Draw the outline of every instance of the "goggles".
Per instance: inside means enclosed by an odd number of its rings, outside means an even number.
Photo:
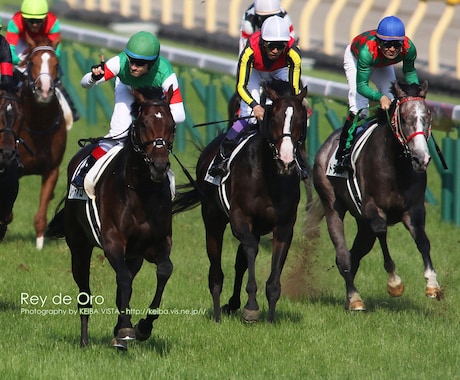
[[[402,41],[396,40],[392,41],[381,41],[382,46],[386,49],[391,49],[389,48],[393,47],[397,50],[402,48],[403,44]]]
[[[146,65],[152,62],[152,61],[145,60],[141,59],[137,59],[129,56],[127,56],[130,64],[139,67]]]
[[[25,19],[27,24],[33,25],[34,24],[41,24],[45,21],[42,19],[36,19],[30,18],[32,19]]]
[[[271,51],[275,49],[279,50],[277,51],[282,51],[286,48],[287,44],[287,42],[279,41],[264,41],[263,43],[264,47]]]

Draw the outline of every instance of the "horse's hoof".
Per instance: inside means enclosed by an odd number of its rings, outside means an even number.
[[[226,314],[227,315],[231,315],[235,314],[238,309],[235,309],[231,308],[229,304],[227,304],[222,307],[222,313]]]
[[[110,345],[115,348],[119,349],[121,351],[127,351],[128,347],[128,344],[126,340],[122,340],[117,338],[113,338],[111,341]]]
[[[441,299],[442,297],[441,291],[440,287],[426,287],[425,293],[427,297]]]
[[[136,335],[135,330],[134,328],[121,328],[123,329],[119,329],[117,334],[116,339],[125,341],[132,340],[136,339]]]
[[[242,318],[245,322],[250,323],[258,322],[260,313],[259,310],[250,310],[245,308],[243,311],[242,316]]]
[[[365,311],[366,309],[366,307],[359,294],[355,294],[357,295],[352,296],[348,301],[347,309],[350,311]]]
[[[405,290],[404,284],[401,281],[401,283],[395,286],[390,286],[388,283],[387,288],[387,290],[391,297],[398,297],[402,296]]]
[[[135,332],[135,336],[137,340],[142,341],[144,341],[148,339],[151,335],[151,331],[150,331],[147,333],[141,331],[139,325],[142,324],[142,320],[136,324],[134,328]]]

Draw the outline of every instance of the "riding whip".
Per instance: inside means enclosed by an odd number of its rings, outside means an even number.
[[[218,121],[208,122],[197,124],[194,125],[193,128],[209,125],[222,123],[227,122],[232,122],[240,120],[253,118],[255,116],[251,115],[253,116],[246,116],[233,119],[222,120]]]

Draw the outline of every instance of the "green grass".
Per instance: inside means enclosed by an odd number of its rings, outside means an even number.
[[[79,349],[79,317],[67,314],[76,308],[77,290],[70,271],[70,255],[64,241],[46,241],[44,251],[34,249],[33,213],[37,205],[38,177],[21,178],[20,194],[15,206],[15,219],[0,247],[0,324],[4,326],[0,342],[2,379],[63,379],[110,379],[114,377],[195,379],[202,378],[309,378],[332,379],[364,378],[375,379],[458,379],[460,348],[455,328],[460,317],[458,288],[460,284],[457,228],[441,222],[439,206],[428,205],[427,229],[432,245],[432,256],[445,297],[441,302],[424,297],[423,267],[420,255],[407,232],[399,225],[389,229],[389,244],[400,275],[406,283],[406,292],[402,298],[392,299],[386,293],[386,277],[380,252],[376,247],[363,261],[357,277],[357,285],[368,307],[368,312],[354,314],[344,310],[345,293],[343,281],[336,268],[334,252],[323,221],[319,240],[310,243],[303,235],[304,212],[300,206],[296,233],[283,275],[283,295],[278,304],[276,324],[272,325],[264,321],[267,313],[264,285],[270,270],[270,240],[263,237],[257,263],[258,297],[262,310],[262,321],[249,326],[240,321],[240,312],[217,325],[212,319],[212,303],[207,287],[208,260],[205,252],[204,233],[199,208],[174,217],[173,254],[174,271],[165,291],[161,309],[170,313],[159,318],[149,341],[130,343],[128,352],[122,353],[108,347],[117,315],[102,313],[115,307],[115,276],[100,249],[94,249],[91,281],[93,294],[104,298],[103,304],[94,307],[99,312],[89,318],[90,347]],[[150,302],[155,286],[154,265],[145,264],[135,281],[131,308],[141,310]],[[224,304],[231,294],[233,263],[237,242],[227,233],[224,245],[223,264],[226,277],[222,299]],[[65,162],[76,149],[76,139],[105,130],[78,122],[71,131]],[[21,293],[48,297],[45,306],[21,305]],[[180,157],[191,171],[198,153],[190,149]],[[64,164],[53,204],[57,203],[64,191]],[[66,315],[30,315],[20,308],[37,313],[45,310],[66,311]],[[71,297],[73,301],[69,306],[56,304],[59,295]],[[353,220],[347,219],[347,237],[351,243],[354,228]],[[174,169],[180,183],[186,180],[173,159]],[[197,315],[173,314],[174,310],[186,310]],[[243,288],[242,301],[247,299]]]

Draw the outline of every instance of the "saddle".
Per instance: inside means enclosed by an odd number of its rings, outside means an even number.
[[[229,158],[228,165],[228,172],[223,179],[219,176],[214,177],[209,174],[209,168],[213,165],[214,159],[209,164],[204,180],[218,187],[218,193],[221,205],[227,216],[230,206],[226,192],[225,184],[231,173],[231,163],[239,153],[244,146],[257,134],[257,130],[252,130],[241,139]]]
[[[342,178],[346,180],[348,192],[355,205],[356,209],[361,213],[362,197],[359,185],[356,176],[356,162],[365,144],[375,129],[379,125],[375,119],[371,119],[361,125],[357,128],[355,138],[351,148],[351,159],[352,171],[345,171],[341,173],[337,173],[335,169],[337,163],[336,154],[338,146],[333,151],[328,163],[326,170],[326,175],[329,177],[333,177]]]

